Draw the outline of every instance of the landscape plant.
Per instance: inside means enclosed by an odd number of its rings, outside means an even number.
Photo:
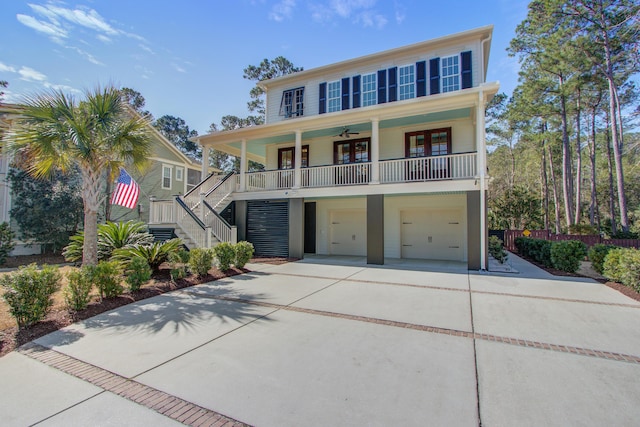
[[[240,241],[234,245],[235,257],[234,264],[236,268],[243,268],[246,264],[252,257],[254,253],[254,247],[252,243],[245,241]]]
[[[213,251],[209,249],[199,248],[195,248],[190,251],[189,265],[190,271],[200,277],[207,275],[211,268],[214,257]]]
[[[503,241],[496,236],[490,236],[488,244],[489,246],[489,252],[493,258],[497,260],[501,265],[508,259],[508,254],[503,245]]]
[[[15,247],[15,243],[13,242],[14,234],[7,222],[2,222],[0,225],[0,265],[4,264],[8,255],[13,249]]]
[[[168,258],[168,261],[170,265],[170,274],[171,278],[174,282],[187,276],[187,270],[186,266],[189,262],[190,252],[185,250],[181,250],[170,254]]]
[[[140,257],[134,257],[128,264],[124,272],[125,280],[128,285],[131,292],[134,292],[138,290],[151,279],[152,274],[152,270],[147,261]]]
[[[609,252],[613,249],[618,247],[613,245],[599,244],[594,244],[588,251],[588,257],[592,265],[592,267],[598,274],[603,274],[603,267],[604,261]]]
[[[121,267],[119,263],[114,261],[100,261],[96,266],[87,266],[87,274],[92,284],[96,286],[100,293],[101,299],[115,297],[120,295],[125,291],[121,284]]]
[[[621,260],[624,250],[623,248],[614,248],[609,251],[605,257],[603,264],[603,275],[610,280],[620,283],[622,283],[623,272],[622,268],[622,264]]]
[[[0,277],[0,284],[4,289],[3,297],[9,306],[11,315],[16,319],[19,328],[23,328],[34,324],[43,319],[53,304],[53,294],[60,289],[61,282],[61,275],[57,267],[45,265],[39,270],[36,264],[18,268],[16,272]]]
[[[221,242],[214,247],[214,253],[217,260],[217,266],[219,270],[224,271],[229,270],[235,258],[235,249],[233,245],[227,242]]]
[[[551,245],[550,256],[553,267],[566,272],[574,273],[580,268],[580,263],[586,255],[586,246],[583,242],[576,240],[570,240],[566,241],[559,241],[555,242]]]
[[[87,272],[87,267],[83,267],[85,268],[68,271],[67,276],[68,284],[64,289],[63,293],[66,304],[69,310],[78,311],[85,309],[92,298],[91,293],[93,286],[93,284]]]
[[[170,255],[177,252],[181,249],[182,241],[177,238],[162,242],[154,242],[149,245],[142,245],[138,244],[114,250],[113,255],[111,259],[118,261],[125,265],[135,257],[140,257],[145,259],[154,272],[158,272],[161,264],[169,260]]]

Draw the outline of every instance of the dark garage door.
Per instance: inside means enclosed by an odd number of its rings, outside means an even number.
[[[289,205],[288,201],[249,201],[247,204],[247,240],[254,245],[256,255],[263,256],[269,256],[288,257],[289,253]]]

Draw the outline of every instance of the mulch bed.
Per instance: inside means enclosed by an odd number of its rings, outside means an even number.
[[[233,268],[224,272],[212,267],[207,276],[199,277],[192,275],[176,281],[171,280],[169,267],[162,266],[159,273],[153,276],[154,284],[145,286],[138,291],[124,294],[120,296],[93,302],[84,310],[74,313],[64,310],[51,311],[43,321],[29,327],[19,330],[17,326],[0,331],[0,357],[12,351],[19,346],[74,323],[134,302],[160,295],[164,293],[245,273],[251,270]],[[46,256],[34,255],[23,257],[12,257],[22,261],[21,263],[14,261],[13,267],[25,265],[35,262],[40,264],[55,260],[49,257],[45,262]],[[278,258],[255,258],[250,261],[278,265],[283,264],[296,259]],[[58,261],[51,264],[57,264],[62,263]]]

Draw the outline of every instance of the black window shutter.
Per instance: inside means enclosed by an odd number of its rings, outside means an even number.
[[[430,70],[430,94],[436,94],[440,93],[440,68],[439,66],[440,62],[440,58],[434,58],[429,61],[430,62],[429,66]]]
[[[352,77],[352,108],[359,108],[360,106],[360,85],[361,79],[360,75],[357,75]]]
[[[397,67],[393,67],[388,69],[388,101],[391,102],[397,101],[398,96],[397,83]]]
[[[342,93],[342,110],[345,110],[350,108],[350,83],[349,85],[350,79],[348,78],[343,78],[341,83]]]
[[[421,61],[416,63],[416,96],[419,97],[425,96],[427,94],[426,89],[426,61]]]
[[[319,114],[323,114],[326,113],[326,108],[327,88],[327,84],[328,83],[324,82],[319,84]]]
[[[462,89],[471,88],[472,86],[472,68],[471,57],[472,51],[461,52],[461,64],[462,62],[461,71]]]
[[[378,73],[377,77],[378,83],[378,104],[385,103],[387,102],[386,79],[386,76],[387,70],[379,70]]]

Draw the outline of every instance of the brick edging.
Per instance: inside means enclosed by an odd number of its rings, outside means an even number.
[[[249,425],[167,393],[77,359],[35,343],[31,342],[20,347],[17,351],[24,355],[124,398],[168,417],[183,424],[196,427],[250,427]]]

